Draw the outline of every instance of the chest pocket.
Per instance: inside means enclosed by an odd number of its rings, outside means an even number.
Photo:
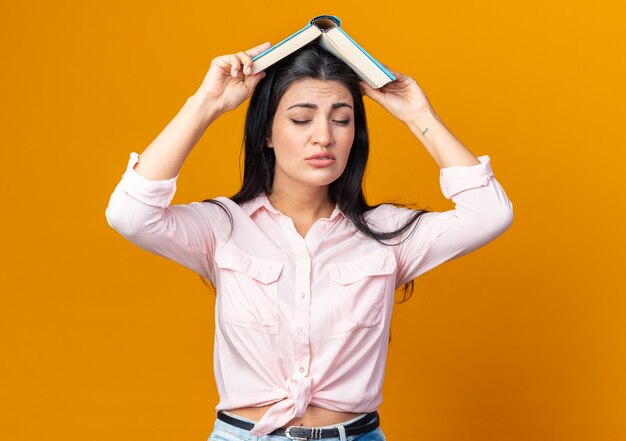
[[[283,267],[283,263],[268,260],[249,255],[238,247],[231,245],[224,245],[215,251],[215,262],[220,271],[219,277],[220,281],[216,306],[222,321],[231,325],[251,329],[270,334],[279,334],[278,283],[278,279]]]
[[[383,327],[387,306],[387,295],[394,292],[396,262],[391,252],[386,249],[380,249],[363,258],[348,262],[336,263],[327,265],[330,282],[330,303],[329,326],[330,338],[343,338],[354,332],[369,332]]]

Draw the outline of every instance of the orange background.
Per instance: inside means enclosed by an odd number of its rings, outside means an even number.
[[[2,239],[0,315],[0,438],[13,441],[32,440],[190,440],[206,441],[212,427],[217,398],[212,369],[214,295],[192,271],[131,245],[106,224],[105,208],[132,151],[142,152],[198,88],[214,56],[246,49],[267,40],[276,43],[322,12],[340,16],[345,30],[384,64],[415,77],[448,127],[475,155],[490,154],[494,171],[514,205],[515,222],[503,236],[476,252],[438,267],[417,280],[414,297],[395,308],[382,411],[382,427],[390,441],[626,440],[626,289],[624,214],[626,79],[625,35],[626,5],[623,1],[484,1],[388,2],[381,7],[361,2],[303,2],[115,1],[95,3],[74,1],[4,4],[1,32]],[[367,98],[372,149],[366,184],[370,204],[397,199],[444,211],[454,207],[440,194],[437,165],[407,128]],[[220,195],[232,195],[238,188],[244,105],[213,123],[183,166],[174,203],[186,203]]]

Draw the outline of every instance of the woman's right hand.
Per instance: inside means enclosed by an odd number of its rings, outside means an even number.
[[[218,56],[212,60],[209,70],[196,94],[215,102],[221,112],[226,112],[234,109],[249,97],[258,83],[265,75],[264,70],[254,75],[251,74],[252,66],[252,57],[271,47],[270,42],[266,42],[251,49],[233,54]]]

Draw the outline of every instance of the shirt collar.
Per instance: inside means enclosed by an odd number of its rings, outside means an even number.
[[[282,215],[282,213],[272,206],[270,201],[265,193],[260,193],[259,195],[243,204],[242,207],[248,216],[250,216],[260,208],[263,207],[268,211],[278,215]],[[348,218],[340,209],[337,203],[330,217],[330,220],[334,220],[338,215],[342,215],[343,217]]]

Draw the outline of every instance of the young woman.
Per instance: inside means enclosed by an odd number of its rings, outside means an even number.
[[[415,278],[438,265],[483,246],[504,232],[512,223],[512,205],[492,172],[489,155],[475,157],[443,124],[414,78],[395,71],[397,80],[376,91],[370,88],[345,64],[313,42],[259,74],[251,75],[252,57],[270,46],[266,43],[249,50],[215,58],[201,86],[159,136],[140,155],[132,151],[125,174],[112,194],[106,213],[108,224],[136,246],[180,263],[213,283],[216,289],[214,372],[220,399],[210,440],[282,440],[286,439],[385,440],[378,415],[395,290],[403,286],[408,289]],[[369,148],[363,93],[407,125],[439,166],[442,193],[456,204],[454,209],[443,212],[429,212],[391,204],[368,205],[361,189]],[[242,188],[236,195],[171,206],[181,165],[209,125],[220,115],[235,108],[250,97],[245,126],[245,164]]]

